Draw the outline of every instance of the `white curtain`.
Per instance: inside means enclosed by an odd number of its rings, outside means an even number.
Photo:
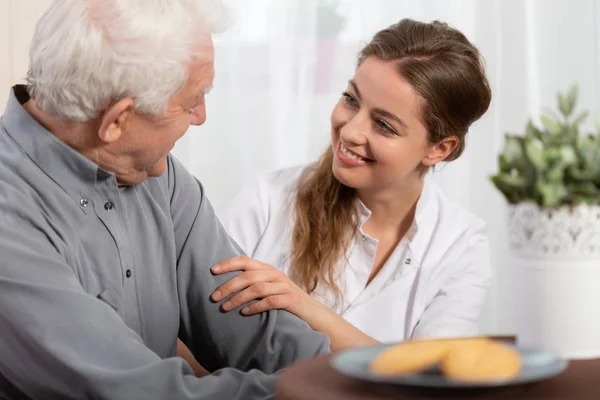
[[[542,106],[554,107],[556,92],[577,83],[581,86],[580,105],[600,112],[600,1],[590,0],[300,0],[225,0],[232,12],[232,25],[228,32],[216,38],[216,78],[213,92],[207,98],[208,121],[202,127],[193,127],[173,151],[203,183],[217,211],[221,211],[244,182],[265,171],[315,160],[329,141],[329,113],[354,70],[357,50],[377,31],[405,17],[428,21],[435,19],[443,20],[460,29],[479,47],[485,59],[493,93],[492,106],[484,118],[471,128],[466,153],[457,161],[439,168],[432,175],[450,197],[487,221],[492,245],[496,278],[483,315],[481,327],[483,333],[513,333],[511,275],[506,236],[506,203],[490,183],[489,176],[496,170],[496,157],[502,146],[505,132],[521,132],[527,119],[538,115]]]

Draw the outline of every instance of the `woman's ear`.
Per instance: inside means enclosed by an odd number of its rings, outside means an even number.
[[[452,136],[445,138],[437,144],[431,146],[428,150],[425,156],[422,160],[422,164],[428,167],[433,166],[442,161],[446,159],[459,144],[459,139],[455,136]]]

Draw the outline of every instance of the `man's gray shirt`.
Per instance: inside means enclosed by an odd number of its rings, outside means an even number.
[[[214,264],[241,254],[241,250],[228,236],[217,219],[200,183],[173,157],[169,156],[167,170],[163,175],[130,187],[118,187],[115,176],[103,170],[45,130],[20,104],[29,99],[23,86],[17,86],[11,93],[7,107],[0,121],[0,397],[45,399],[265,399],[273,397],[275,375],[268,375],[296,360],[328,351],[328,338],[310,329],[307,324],[287,312],[272,311],[253,316],[242,316],[237,312],[224,313],[209,299],[212,292],[233,275],[213,276],[209,269]],[[199,362],[210,371],[220,370],[208,377],[196,378],[188,365],[175,355],[178,335],[191,350]]]

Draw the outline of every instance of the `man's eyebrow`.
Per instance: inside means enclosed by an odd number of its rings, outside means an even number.
[[[213,86],[212,84],[209,85],[204,88],[205,89],[200,90],[196,96],[194,96],[192,100],[194,105],[196,105],[200,104],[203,100],[204,96],[206,95],[212,90]]]

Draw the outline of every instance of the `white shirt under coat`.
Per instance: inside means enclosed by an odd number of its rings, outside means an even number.
[[[376,239],[363,233],[362,224],[370,217],[370,212],[362,202],[357,201],[360,231],[350,244],[347,260],[339,261],[337,282],[344,293],[341,304],[334,304],[332,295],[321,287],[317,288],[316,298],[330,306],[344,318],[366,334],[382,342],[394,342],[411,338],[469,336],[476,334],[480,314],[490,283],[491,275],[490,248],[483,221],[449,200],[431,180],[426,177],[423,191],[417,205],[413,226],[399,243],[374,279],[367,285],[378,243]],[[306,165],[268,173],[246,187],[232,202],[221,219],[227,231],[251,257],[274,266],[288,273],[290,268],[291,238],[294,223],[293,204],[297,182]]]

